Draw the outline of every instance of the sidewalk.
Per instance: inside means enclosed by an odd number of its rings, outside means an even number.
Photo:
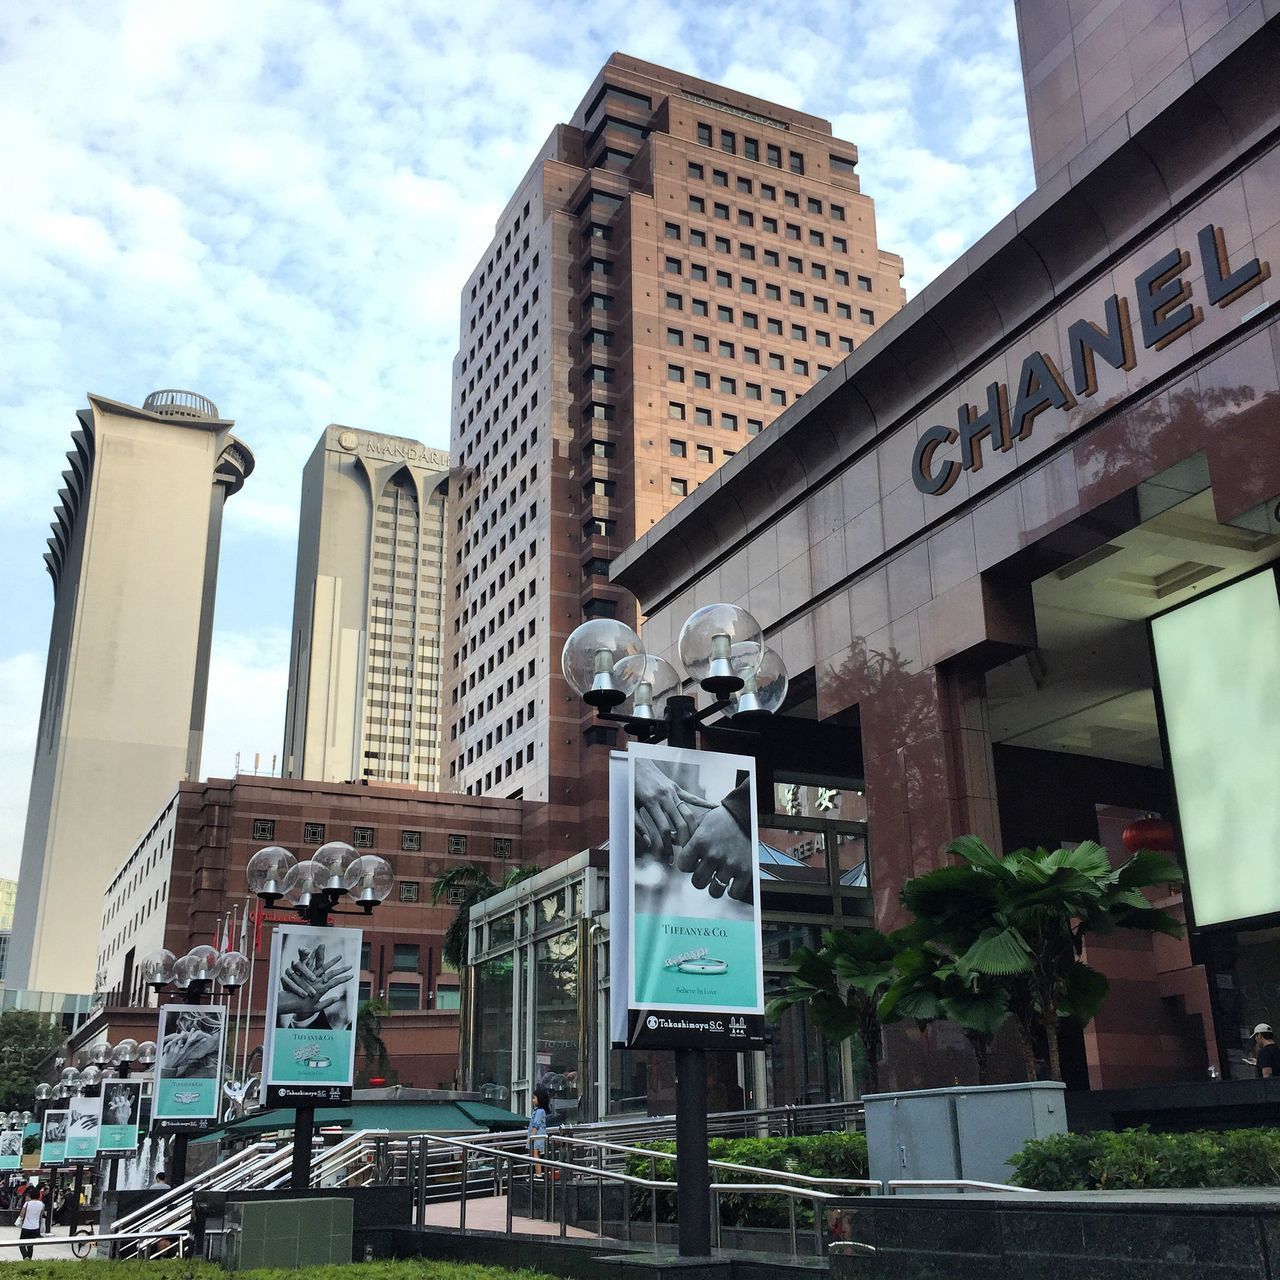
[[[73,1255],[70,1246],[66,1241],[68,1229],[65,1225],[56,1225],[51,1236],[40,1237],[43,1242],[52,1238],[61,1241],[57,1244],[37,1243],[34,1252],[34,1259],[71,1259]],[[19,1229],[11,1223],[16,1215],[13,1211],[4,1211],[0,1216],[0,1242],[17,1241],[19,1237]],[[7,1246],[0,1249],[0,1261],[21,1261],[21,1256],[17,1248]]]
[[[466,1208],[466,1230],[471,1231],[507,1233],[507,1197],[501,1196],[468,1200]],[[461,1202],[429,1203],[425,1209],[423,1226],[458,1228]],[[549,1221],[512,1216],[512,1234],[559,1236],[559,1221]],[[567,1230],[568,1238],[583,1239],[596,1239],[595,1233],[570,1225]]]

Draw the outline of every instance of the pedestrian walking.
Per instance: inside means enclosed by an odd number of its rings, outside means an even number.
[[[39,1197],[35,1187],[29,1185],[15,1224],[20,1228],[20,1239],[24,1240],[37,1238],[42,1234],[41,1229],[45,1208]],[[19,1245],[20,1253],[24,1260],[33,1260],[33,1247],[29,1245]]]

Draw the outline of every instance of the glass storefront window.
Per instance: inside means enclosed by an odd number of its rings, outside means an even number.
[[[537,901],[536,908],[536,928],[540,928],[556,923],[565,919],[566,892],[562,889]]]
[[[771,1103],[776,1106],[791,1103],[803,1105],[845,1100],[839,1049],[815,1029],[804,1006],[792,1006],[774,1027],[772,1041],[767,1050],[771,1089]],[[765,997],[767,1001],[783,993],[788,981],[787,974],[765,973]]]
[[[847,887],[868,887],[866,835],[844,832],[838,832],[833,835],[836,852],[836,864],[840,883]]]
[[[513,912],[494,918],[489,924],[489,946],[493,948],[508,944],[514,940],[515,934],[515,917]]]
[[[518,950],[519,968],[516,989],[517,1012],[515,1037],[517,1048],[517,1066],[515,1079],[527,1082],[529,1075],[528,1051],[529,1047],[529,1019],[527,1015],[530,950],[528,946],[523,946]]]
[[[802,947],[816,949],[820,944],[820,928],[813,926],[765,919],[762,923],[762,935],[763,957],[765,964],[784,964],[790,961],[796,950]]]
[[[759,834],[761,875],[766,881],[773,879],[796,883],[825,884],[828,880],[826,853],[826,834],[821,831],[794,829],[782,827],[761,827]]]
[[[513,984],[514,956],[506,955],[485,962],[476,967],[475,1050],[475,1078],[478,1087],[493,1086],[504,1091],[502,1098],[509,1097],[511,1083]]]
[[[534,1079],[548,1089],[556,1115],[567,1118],[576,1116],[580,1104],[579,1063],[578,954],[576,931],[569,930],[542,940],[536,945],[535,955],[533,1027],[535,1052]]]

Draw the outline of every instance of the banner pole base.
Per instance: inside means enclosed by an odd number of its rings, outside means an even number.
[[[681,1257],[709,1257],[711,1253],[711,1205],[707,1113],[707,1067],[705,1050],[697,1048],[683,1048],[675,1051],[676,1081],[676,1135],[678,1226],[678,1250]]]
[[[314,1106],[298,1106],[295,1110],[295,1117],[291,1178],[290,1185],[292,1190],[307,1190],[310,1186],[312,1144],[315,1110]]]

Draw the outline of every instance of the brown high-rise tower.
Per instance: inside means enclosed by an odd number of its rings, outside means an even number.
[[[548,804],[536,839],[562,853],[605,838],[607,753],[597,743],[611,731],[584,723],[581,703],[559,677],[560,650],[568,633],[587,616],[632,617],[632,602],[607,581],[610,560],[697,486],[903,304],[901,259],[877,247],[873,202],[860,192],[856,147],[832,136],[829,122],[616,53],[597,76],[570,124],[557,126],[501,216],[493,240],[465,286],[454,380],[452,453],[461,472],[450,510],[450,573],[445,644],[447,786],[474,794],[518,795]]]

